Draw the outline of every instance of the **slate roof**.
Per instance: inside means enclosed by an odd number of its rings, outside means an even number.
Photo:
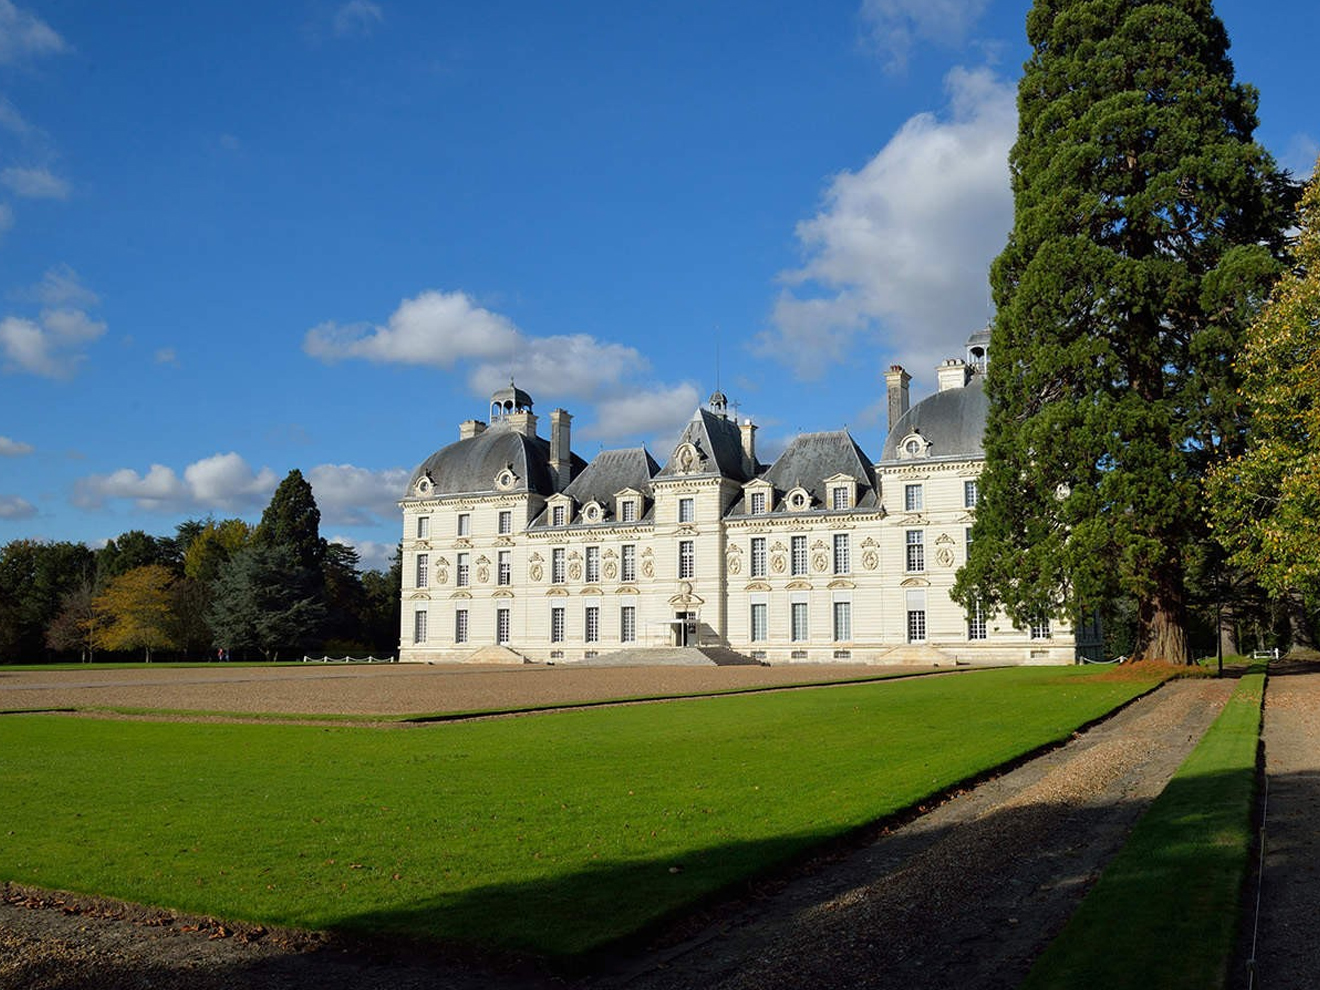
[[[811,494],[814,508],[829,508],[829,493],[825,483],[826,479],[842,474],[855,478],[858,483],[856,509],[874,508],[879,504],[876,495],[876,480],[870,459],[846,430],[802,434],[796,437],[762,477],[771,484],[780,496],[800,486]],[[787,511],[780,498],[775,498],[774,514]],[[741,502],[734,507],[732,514],[745,514],[746,508]]]
[[[411,498],[416,482],[424,472],[430,475],[437,496],[496,492],[495,477],[507,467],[520,479],[511,491],[529,491],[548,496],[555,492],[554,481],[549,468],[550,446],[548,441],[539,437],[528,437],[506,422],[497,421],[476,437],[456,441],[433,454],[414,471],[404,495]],[[586,462],[573,454],[573,474],[585,470]]]
[[[652,494],[650,481],[661,470],[658,464],[644,447],[600,451],[582,472],[573,480],[565,491],[581,505],[594,500],[612,509],[614,495],[626,489],[635,489],[649,498]]]
[[[983,439],[988,411],[988,400],[984,391],[982,375],[974,375],[966,386],[936,393],[913,405],[892,428],[883,448],[882,461],[896,460],[900,442],[911,433],[918,432],[930,445],[928,455],[931,459],[952,458],[964,459],[984,457]]]
[[[704,458],[698,471],[684,472],[675,465],[673,453],[659,474],[659,477],[722,475],[742,483],[750,479],[744,465],[741,432],[735,422],[708,410],[698,408],[675,445],[675,451],[685,443],[692,443]]]

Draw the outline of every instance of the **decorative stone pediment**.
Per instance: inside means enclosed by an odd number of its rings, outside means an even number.
[[[545,593],[547,597],[568,597],[568,591],[559,586],[555,586],[548,589]]]
[[[773,589],[768,583],[761,581],[756,581],[748,584],[744,590],[748,592],[768,592]]]
[[[856,587],[855,582],[845,579],[837,579],[828,583],[827,588],[831,590],[837,590],[852,589]]]
[[[614,593],[617,595],[640,595],[640,591],[636,587],[624,585],[616,589]]]
[[[807,591],[812,590],[813,586],[810,582],[801,580],[795,580],[789,582],[785,589],[792,591]]]
[[[588,585],[580,590],[579,594],[585,596],[589,595],[600,596],[602,592],[599,586],[592,585]]]
[[[923,578],[912,577],[906,579],[901,583],[900,587],[907,588],[926,588],[930,586],[930,582]]]
[[[471,593],[464,591],[456,591],[450,595],[450,599],[457,599],[468,600],[472,598]]]

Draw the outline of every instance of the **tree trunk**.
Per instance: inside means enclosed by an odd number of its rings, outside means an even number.
[[[1236,655],[1240,654],[1235,617],[1231,609],[1226,608],[1222,610],[1219,622],[1219,638],[1220,648],[1224,656]]]
[[[1308,612],[1300,595],[1290,594],[1287,599],[1286,606],[1289,623],[1291,648],[1300,648],[1311,649],[1315,648],[1315,636]]]
[[[1158,589],[1152,598],[1139,604],[1138,640],[1133,652],[1135,660],[1156,660],[1178,665],[1191,665],[1193,661],[1187,630],[1186,604],[1179,576],[1166,576],[1160,580]]]

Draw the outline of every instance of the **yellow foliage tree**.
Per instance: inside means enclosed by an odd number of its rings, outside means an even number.
[[[151,662],[153,650],[175,646],[171,610],[173,574],[162,565],[148,565],[133,569],[114,579],[94,601],[94,609],[103,622],[96,632],[96,645],[102,649],[115,650],[143,649],[145,662]]]

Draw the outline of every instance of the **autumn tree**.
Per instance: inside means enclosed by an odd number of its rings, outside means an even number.
[[[113,579],[94,600],[95,611],[104,623],[97,631],[96,646],[110,650],[143,649],[145,662],[151,662],[153,651],[176,645],[172,630],[173,618],[171,609],[173,576],[165,565],[151,564],[133,569]]]
[[[954,589],[962,603],[1003,608],[1021,626],[1048,613],[1078,619],[1117,599],[1135,602],[1134,657],[1190,662],[1185,565],[1190,545],[1204,536],[1199,484],[1206,466],[1242,445],[1244,418],[1231,361],[1254,309],[1276,276],[1288,219],[1286,181],[1252,135],[1256,122],[1256,92],[1234,81],[1225,29],[1208,0],[1036,0],[1026,20],[1032,52],[1019,87],[1019,133],[1009,161],[1016,210],[1012,231],[990,274],[997,309],[987,381],[986,461],[969,559]]]
[[[1267,590],[1284,604],[1295,601],[1309,611],[1320,607],[1320,400],[1316,389],[1320,378],[1320,163],[1303,197],[1299,232],[1293,245],[1291,274],[1277,285],[1269,302],[1250,328],[1238,365],[1251,415],[1250,442],[1245,452],[1213,471],[1208,482],[1208,504],[1216,536],[1238,565],[1254,574]]]
[[[100,619],[95,608],[95,588],[90,579],[80,581],[62,596],[59,610],[47,628],[45,638],[47,646],[58,652],[78,651],[81,662],[89,663],[93,658],[99,635]]]

